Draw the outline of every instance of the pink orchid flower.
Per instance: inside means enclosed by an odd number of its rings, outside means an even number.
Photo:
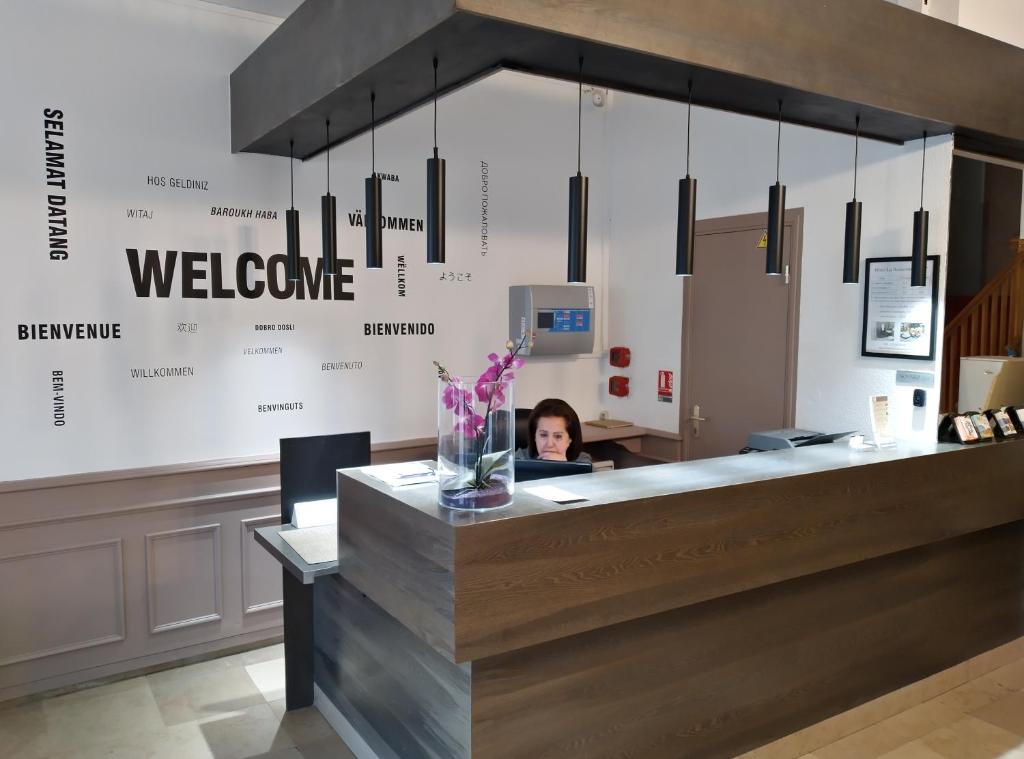
[[[507,393],[515,376],[515,371],[525,365],[525,361],[518,357],[519,352],[532,343],[529,336],[523,336],[517,345],[510,340],[506,344],[507,354],[489,353],[486,359],[491,363],[478,378],[470,391],[461,378],[449,374],[443,366],[435,361],[439,378],[445,385],[442,394],[443,405],[454,416],[453,435],[482,442],[473,444],[476,454],[476,481],[469,487],[476,488],[488,487],[488,477],[493,467],[482,469],[481,465],[491,434],[489,423],[491,413],[499,410],[508,402]],[[487,404],[479,407],[484,415],[475,412],[474,403]]]
[[[484,418],[477,414],[469,414],[458,420],[454,426],[454,432],[463,434],[467,437],[472,438],[482,433],[482,429],[484,422]]]
[[[445,388],[442,394],[442,399],[446,409],[453,410],[456,415],[464,415],[467,411],[467,407],[471,405],[472,396],[471,392],[460,388],[453,384],[449,384]]]

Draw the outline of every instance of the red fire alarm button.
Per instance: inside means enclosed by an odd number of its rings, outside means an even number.
[[[610,364],[615,367],[622,368],[628,367],[630,365],[631,357],[631,352],[629,348],[619,346],[610,348]]]
[[[624,376],[613,376],[609,378],[609,394],[614,396],[623,397],[628,396],[629,392],[629,378]]]

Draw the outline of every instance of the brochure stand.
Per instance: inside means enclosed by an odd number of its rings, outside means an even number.
[[[968,415],[963,415],[950,413],[944,415],[940,421],[938,431],[938,441],[965,444],[971,444],[979,442],[980,438],[977,428]]]
[[[896,443],[895,439],[891,433],[888,395],[871,395],[869,399],[869,409],[871,425],[872,441],[864,443],[866,447],[884,448],[895,447]]]
[[[986,412],[991,426],[997,438],[1001,439],[1014,438],[1018,437],[1018,430],[1011,417],[1009,412],[1005,409],[994,409]]]

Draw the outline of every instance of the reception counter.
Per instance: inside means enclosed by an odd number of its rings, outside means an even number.
[[[317,706],[380,757],[645,757],[728,757],[740,753],[1024,635],[1024,443],[1010,442],[971,447],[903,443],[895,449],[865,452],[832,445],[561,478],[556,484],[586,500],[562,506],[520,491],[507,508],[481,513],[457,513],[436,506],[436,485],[391,489],[357,470],[339,470],[339,573],[315,582],[314,662]]]

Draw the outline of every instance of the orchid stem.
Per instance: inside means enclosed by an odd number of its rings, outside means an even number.
[[[486,432],[486,437],[483,438],[477,452],[475,468],[475,482],[478,488],[486,487],[483,482],[482,463],[482,457],[484,452],[491,437],[491,431],[488,424],[495,393],[492,391],[488,397],[487,409],[485,413],[483,428]],[[511,365],[511,361],[500,369],[492,385],[499,383],[505,371]],[[524,335],[521,339],[519,344],[512,353],[513,361],[525,344],[526,336]]]

